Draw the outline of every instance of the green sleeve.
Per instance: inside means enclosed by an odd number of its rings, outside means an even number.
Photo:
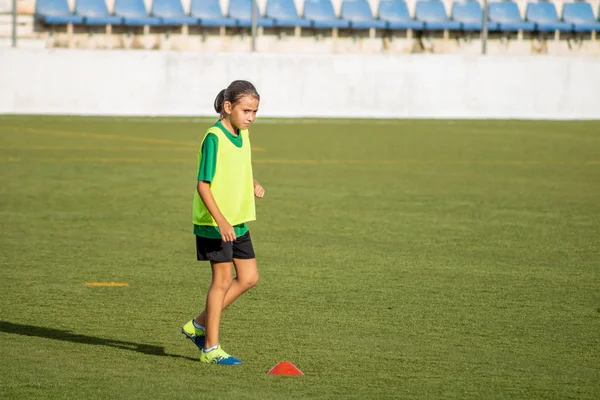
[[[209,133],[205,139],[202,146],[201,153],[201,159],[199,167],[198,175],[197,179],[201,181],[211,182],[213,180],[216,169],[217,154],[218,146],[218,139],[216,135]]]

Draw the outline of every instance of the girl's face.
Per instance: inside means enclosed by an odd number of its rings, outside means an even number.
[[[255,120],[259,104],[259,100],[252,96],[244,96],[232,106],[230,102],[225,102],[224,109],[233,127],[242,130],[247,129]]]

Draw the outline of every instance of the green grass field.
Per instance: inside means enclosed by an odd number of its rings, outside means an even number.
[[[207,366],[199,363],[197,349],[180,334],[180,327],[202,309],[210,278],[209,264],[196,262],[191,222],[191,202],[195,186],[196,150],[210,120],[176,119],[133,119],[0,116],[1,215],[0,250],[0,398],[246,399],[348,398],[565,399],[600,399],[600,122],[476,121],[258,121],[251,131],[255,175],[268,192],[257,204],[258,220],[250,224],[262,280],[224,313],[221,338],[224,348],[245,362],[239,367]],[[302,377],[269,376],[265,373],[282,359],[292,362],[306,374]],[[87,287],[84,282],[121,282],[129,287]]]

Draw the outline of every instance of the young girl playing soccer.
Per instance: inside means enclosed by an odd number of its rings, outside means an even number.
[[[205,311],[183,326],[182,333],[201,349],[200,362],[230,365],[241,364],[240,360],[226,353],[219,344],[219,329],[222,310],[258,282],[258,271],[249,231],[246,223],[255,219],[255,208],[254,197],[264,197],[264,188],[253,178],[248,128],[255,120],[260,98],[255,88],[249,81],[236,80],[219,93],[213,105],[220,117],[216,124],[207,130],[198,154],[198,170],[197,185],[193,205],[193,217],[197,259],[203,261],[210,261],[212,272],[212,280],[206,300]],[[232,278],[232,263],[236,271],[236,277]]]

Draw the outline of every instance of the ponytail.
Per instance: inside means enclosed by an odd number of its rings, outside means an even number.
[[[223,114],[223,107],[225,100],[225,95],[226,89],[222,89],[218,94],[214,102],[214,107],[216,112],[221,115]]]

